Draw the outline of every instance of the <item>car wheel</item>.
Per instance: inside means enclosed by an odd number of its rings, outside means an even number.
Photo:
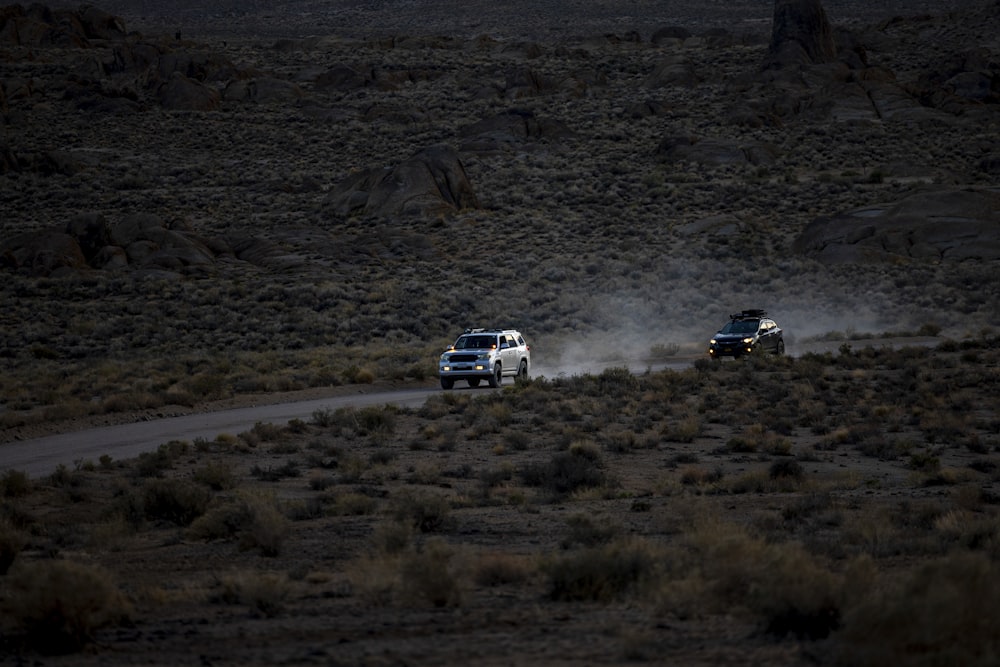
[[[516,378],[524,381],[528,379],[528,366],[526,360],[521,360]]]
[[[497,363],[494,368],[494,371],[489,380],[489,384],[491,388],[496,388],[500,386],[502,382],[502,371],[501,364]]]
[[[454,385],[454,380],[451,378],[445,378],[443,376],[440,380],[441,387],[446,390],[452,389]]]
[[[776,349],[776,354],[779,355],[784,355],[785,351],[785,345],[783,341],[784,340],[779,340]]]
[[[473,388],[474,388],[478,387],[480,383],[480,379],[478,378],[471,378],[469,379],[468,380],[468,385]]]

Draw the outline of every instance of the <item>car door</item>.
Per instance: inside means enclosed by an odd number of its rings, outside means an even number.
[[[769,320],[761,320],[761,327],[760,340],[762,349],[768,351],[773,351],[775,346],[774,333],[775,331],[773,322]]]
[[[516,372],[518,351],[516,342],[510,334],[501,334],[502,360],[504,374]]]

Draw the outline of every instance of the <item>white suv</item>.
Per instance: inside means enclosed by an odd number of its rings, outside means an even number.
[[[530,365],[530,349],[523,337],[518,331],[510,329],[467,329],[441,356],[439,362],[439,376],[442,389],[451,389],[456,379],[466,380],[470,387],[477,387],[482,379],[486,379],[492,388],[500,386],[505,375],[527,379]]]

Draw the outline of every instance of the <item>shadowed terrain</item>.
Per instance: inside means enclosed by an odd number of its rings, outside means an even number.
[[[351,408],[198,442],[173,442],[129,462],[105,456],[34,480],[0,463],[1,655],[61,664],[160,662],[335,664],[604,664],[665,660],[686,664],[986,664],[997,652],[994,588],[998,555],[997,264],[1000,259],[1000,4],[993,2],[579,2],[568,3],[105,3],[97,7],[31,5],[0,8],[0,296],[0,443],[46,433],[377,383],[402,387],[434,384],[437,354],[466,326],[516,326],[530,342],[536,377],[496,392],[454,391],[418,409]],[[697,357],[729,313],[759,306],[783,327],[790,354],[630,375],[621,366]],[[818,340],[837,352],[803,353]]]

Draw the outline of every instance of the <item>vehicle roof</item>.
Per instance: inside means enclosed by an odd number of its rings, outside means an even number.
[[[731,314],[730,319],[734,321],[738,320],[759,319],[769,319],[767,313],[762,309],[747,309],[749,310],[744,310],[738,313]]]
[[[521,333],[515,329],[482,328],[471,328],[465,330],[462,335],[470,334],[487,333]]]

